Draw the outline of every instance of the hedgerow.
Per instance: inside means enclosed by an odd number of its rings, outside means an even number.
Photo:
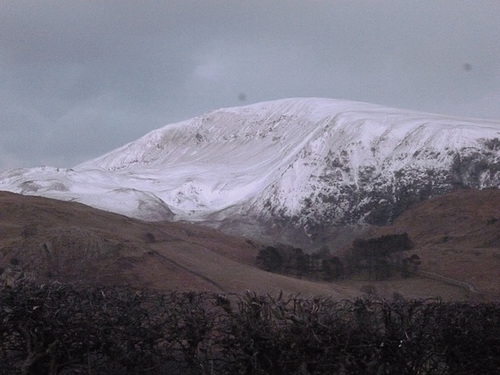
[[[361,299],[340,301],[329,298],[302,299],[297,296],[269,296],[248,292],[242,295],[226,295],[200,292],[170,293],[121,287],[57,284],[39,285],[27,283],[0,290],[0,373],[13,374],[301,374],[500,374],[500,305],[493,303],[470,304],[464,303],[446,303],[432,300],[392,301]]]

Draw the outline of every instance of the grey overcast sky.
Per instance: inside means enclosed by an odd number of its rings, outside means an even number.
[[[355,100],[408,109],[471,117],[500,119],[500,0],[233,0],[170,0],[160,1],[138,0],[34,1],[0,0],[0,169],[40,166],[70,167],[136,139],[153,129],[215,109],[289,97],[324,97]]]

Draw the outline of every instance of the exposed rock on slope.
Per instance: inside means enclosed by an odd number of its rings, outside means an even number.
[[[217,110],[190,120],[166,126],[107,154],[68,170],[45,168],[6,171],[0,175],[0,189],[82,202],[99,208],[149,220],[175,218],[188,221],[221,222],[234,228],[240,225],[285,228],[294,228],[310,237],[321,235],[325,228],[366,223],[379,225],[388,223],[413,204],[457,188],[482,188],[498,187],[500,183],[500,121],[456,118],[394,109],[363,103],[325,99],[288,99],[241,107]]]

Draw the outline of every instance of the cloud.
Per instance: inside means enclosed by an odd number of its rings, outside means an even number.
[[[241,93],[245,94],[246,103],[296,96],[332,97],[371,102],[389,106],[464,116],[500,118],[500,107],[496,101],[500,90],[500,29],[497,16],[500,12],[500,3],[496,1],[460,2],[453,0],[430,2],[319,0],[307,2],[292,0],[237,2],[184,0],[163,2],[122,0],[71,2],[50,0],[42,2],[30,0],[21,2],[1,2],[0,10],[0,169],[44,164],[71,166],[104,153],[155,128],[214,109],[241,104]]]

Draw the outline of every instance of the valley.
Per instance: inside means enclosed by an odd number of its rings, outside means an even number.
[[[497,244],[498,228],[493,229],[490,218],[500,217],[500,212],[491,212],[492,203],[500,201],[500,191],[461,191],[432,200],[422,205],[441,221],[435,224],[433,234],[421,230],[432,221],[425,219],[421,204],[405,214],[390,227],[371,227],[371,235],[407,231],[415,244],[414,252],[422,259],[421,274],[404,279],[398,275],[382,281],[354,278],[329,282],[299,278],[264,271],[256,267],[257,253],[266,245],[246,238],[230,236],[211,228],[197,224],[173,222],[146,222],[99,210],[78,203],[0,192],[0,268],[8,269],[12,259],[17,259],[26,278],[31,278],[41,283],[51,281],[85,283],[101,283],[105,285],[130,285],[136,288],[149,288],[167,291],[205,291],[242,294],[246,289],[261,293],[300,295],[305,298],[315,296],[330,296],[340,299],[349,299],[369,295],[391,299],[397,294],[406,298],[440,298],[444,300],[499,300],[500,290],[497,284],[500,248]],[[467,215],[463,224],[469,230],[462,230],[460,239],[466,248],[455,238],[443,244],[441,239],[448,233],[447,222],[439,213],[446,212],[446,217],[452,217],[451,212],[461,212],[472,199],[478,209]],[[459,283],[471,283],[479,293],[472,292]],[[332,253],[341,257],[347,248],[332,249]],[[421,217],[421,224],[406,221],[413,217]],[[442,279],[425,276],[425,272],[439,274]],[[454,279],[456,283],[448,282],[442,278]]]

